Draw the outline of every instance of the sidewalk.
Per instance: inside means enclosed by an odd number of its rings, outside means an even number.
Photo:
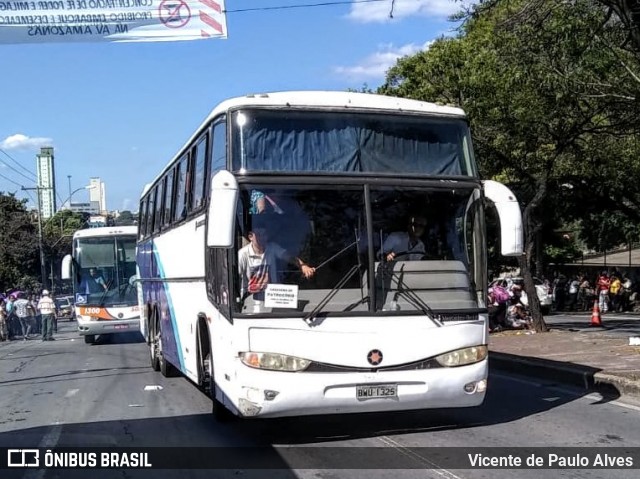
[[[508,331],[491,334],[489,340],[490,364],[492,368],[577,386],[589,391],[597,391],[610,397],[625,394],[640,396],[640,346],[629,346],[629,337],[640,336],[640,316],[625,314],[602,315],[603,327],[590,327],[590,313],[569,315],[550,316],[545,319],[550,329],[548,333],[529,334],[525,331]]]

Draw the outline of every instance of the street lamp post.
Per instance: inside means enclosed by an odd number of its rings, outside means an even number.
[[[38,237],[40,261],[41,277],[42,288],[47,290],[47,277],[43,244],[43,229],[53,216],[50,218],[43,224],[42,219],[42,210],[40,190],[52,189],[49,187],[44,187],[38,186],[31,188],[27,188],[23,186],[22,190],[26,191],[33,190],[37,192],[38,201],[37,205],[38,211]],[[73,194],[84,189],[93,189],[96,185],[88,185],[77,189],[72,192],[71,193],[67,201],[71,201]]]
[[[85,189],[89,190],[95,188],[95,185],[91,184],[93,185],[89,185],[81,187],[76,189],[71,192],[71,190],[68,198],[64,203],[63,201],[63,205],[68,202],[68,208],[71,209],[71,203],[73,195],[78,192]]]
[[[37,194],[38,222],[38,232],[39,254],[40,258],[41,280],[42,285],[43,289],[46,289],[46,271],[44,254],[43,243],[43,234],[42,213],[41,196],[40,191],[43,190],[50,189],[50,187],[44,187],[38,186],[31,188],[27,188],[23,186],[21,190],[27,191],[31,190],[35,190]]]

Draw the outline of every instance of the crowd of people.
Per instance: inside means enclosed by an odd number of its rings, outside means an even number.
[[[57,319],[58,313],[56,305],[48,290],[44,289],[39,296],[21,291],[13,291],[7,294],[0,294],[0,341],[4,341],[41,339],[43,341],[54,341],[53,333],[57,333]]]
[[[497,285],[489,289],[488,299],[489,309],[489,324],[491,332],[498,332],[505,329],[532,329],[532,321],[527,307],[524,303],[522,296],[523,292],[521,286],[514,284],[507,288]]]
[[[557,275],[550,285],[553,289],[555,311],[591,311],[596,300],[601,313],[631,311],[640,306],[637,286],[630,277],[615,270],[611,272],[605,270],[592,278],[585,274],[580,274],[567,277],[562,274]]]
[[[552,281],[544,280],[545,287],[551,292],[553,299],[553,310],[558,312],[579,311],[591,311],[596,303],[601,314],[611,312],[640,311],[640,293],[637,282],[632,281],[630,277],[616,270],[601,272],[592,278],[585,273],[567,276],[558,273]],[[513,284],[507,287],[496,285],[489,289],[488,295],[490,330],[496,332],[505,329],[531,329],[531,319],[527,304],[522,298],[523,294],[521,285]]]

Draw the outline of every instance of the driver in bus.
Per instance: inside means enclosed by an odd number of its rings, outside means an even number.
[[[316,270],[305,263],[301,258],[290,255],[286,250],[276,243],[269,241],[268,229],[264,226],[254,226],[248,234],[249,243],[238,251],[238,264],[241,283],[241,296],[244,300],[248,295],[253,295],[253,300],[264,301],[264,291],[269,283],[278,284],[281,280],[280,273],[277,267],[277,258],[300,267],[301,274],[307,279],[313,278]]]
[[[80,291],[82,291],[87,294],[96,293],[108,290],[108,287],[104,279],[101,274],[99,274],[95,268],[90,268],[88,276],[85,276],[80,287]]]
[[[424,234],[427,224],[426,217],[416,214],[409,217],[406,231],[391,232],[384,242],[379,255],[390,262],[397,258],[410,261],[421,260],[426,253],[425,246],[420,237]]]

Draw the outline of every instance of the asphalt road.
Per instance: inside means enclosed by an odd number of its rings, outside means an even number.
[[[601,319],[602,327],[591,327],[591,312],[569,313],[561,312],[548,315],[544,318],[548,326],[557,329],[572,331],[581,331],[592,330],[604,331],[615,336],[627,337],[630,336],[640,336],[640,314],[634,313],[609,313],[601,314]]]
[[[640,405],[608,400],[555,385],[536,382],[523,377],[492,373],[487,399],[482,407],[473,409],[277,419],[273,420],[250,420],[218,425],[210,415],[210,402],[198,389],[184,378],[164,378],[149,368],[146,345],[136,336],[124,335],[89,347],[76,335],[74,323],[61,323],[56,342],[37,341],[0,343],[0,447],[48,447],[115,446],[129,447],[156,446],[182,447],[239,446],[315,446],[309,449],[288,449],[289,455],[283,456],[274,450],[273,455],[282,468],[268,471],[247,469],[201,471],[152,470],[56,470],[0,471],[0,477],[28,479],[57,478],[220,477],[246,478],[261,477],[325,479],[336,478],[506,478],[636,478],[637,470],[522,470],[458,469],[444,467],[425,450],[416,452],[412,447],[493,447],[497,448],[578,446],[583,447],[636,446],[640,444]],[[372,449],[361,449],[358,454],[365,457],[362,467],[376,467],[368,470],[330,469],[363,446],[385,447],[390,455],[383,456]],[[390,458],[406,463],[415,469],[392,470],[384,468]],[[325,447],[340,447],[326,454]]]

